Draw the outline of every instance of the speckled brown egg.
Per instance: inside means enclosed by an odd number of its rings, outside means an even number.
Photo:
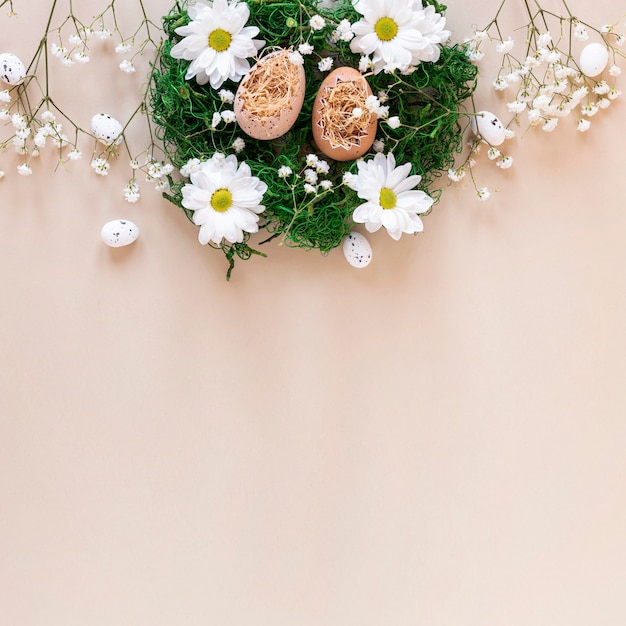
[[[312,117],[312,131],[314,140],[318,148],[325,156],[338,161],[347,161],[356,159],[364,155],[371,147],[375,139],[377,127],[377,118],[375,114],[368,111],[365,105],[365,99],[373,93],[366,80],[356,69],[348,67],[340,67],[329,74],[321,85],[314,102]]]
[[[269,54],[257,62],[241,82],[235,95],[234,106],[235,117],[242,130],[252,138],[263,140],[270,140],[284,135],[294,124],[301,110],[304,101],[306,80],[303,66],[290,62],[288,50],[279,50]]]

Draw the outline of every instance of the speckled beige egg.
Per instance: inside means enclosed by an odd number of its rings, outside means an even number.
[[[330,73],[322,83],[314,102],[312,117],[312,130],[314,140],[318,148],[325,156],[338,161],[347,161],[356,159],[364,155],[371,147],[375,139],[377,127],[377,118],[375,114],[368,111],[365,105],[366,98],[372,94],[372,90],[364,77],[355,68],[341,67]]]
[[[285,134],[294,124],[302,108],[305,94],[306,77],[303,66],[292,62],[289,58],[289,50],[279,50],[269,54],[257,62],[241,82],[235,95],[234,106],[235,117],[242,130],[252,138],[263,140],[272,140]]]

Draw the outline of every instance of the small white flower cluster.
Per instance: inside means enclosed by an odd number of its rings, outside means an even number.
[[[33,116],[30,120],[28,115],[24,113],[11,113],[11,107],[0,109],[0,120],[6,122],[12,130],[12,135],[1,147],[3,148],[10,142],[17,154],[26,157],[26,161],[17,167],[18,173],[22,175],[32,175],[32,168],[27,162],[28,157],[36,158],[40,156],[40,151],[48,145],[48,138],[53,146],[60,151],[69,144],[69,139],[63,132],[62,124],[58,123],[54,114],[47,108],[39,117]],[[61,161],[78,159],[81,155],[74,145],[71,151],[66,154],[64,159],[61,154]],[[4,103],[11,103],[11,97],[9,91],[5,90],[0,93],[0,101]]]
[[[488,187],[484,186],[479,187],[474,172],[474,168],[476,165],[476,157],[481,151],[484,144],[488,145],[486,152],[488,160],[495,163],[496,166],[502,170],[510,169],[514,162],[513,157],[502,153],[498,147],[488,144],[481,136],[472,138],[469,142],[469,154],[463,164],[456,168],[450,168],[447,173],[448,179],[452,182],[460,182],[469,174],[476,193],[476,197],[482,201],[486,201],[491,197],[491,193]],[[504,141],[515,137],[515,132],[508,128],[503,129]]]
[[[471,39],[466,40],[466,54],[473,61],[480,61],[484,55],[480,45],[487,41],[495,42],[495,51],[503,56],[501,67],[492,84],[493,90],[504,93],[514,88],[514,97],[505,104],[517,124],[526,121],[530,127],[538,127],[548,134],[559,125],[559,119],[577,113],[578,120],[577,129],[584,133],[590,126],[589,118],[609,107],[612,101],[621,95],[621,91],[617,88],[616,79],[621,73],[616,57],[625,55],[617,49],[624,38],[614,31],[614,25],[606,25],[596,30],[574,18],[565,16],[558,19],[558,37],[546,28],[548,18],[554,15],[540,8],[534,19],[542,22],[543,31],[539,29],[532,20],[527,26],[527,35],[524,42],[525,57],[520,61],[514,52],[515,42],[510,36],[503,40],[496,20],[491,24],[489,29],[476,31]],[[563,24],[568,22],[571,26],[571,38],[581,41],[588,41],[590,28],[602,39],[602,44],[594,44],[614,59],[606,72],[609,82],[595,74],[586,76],[581,69],[582,63],[572,57],[572,42]],[[492,27],[498,31],[498,37],[491,37],[489,31]]]
[[[221,111],[217,111],[213,113],[210,125],[210,130],[216,130],[222,121],[227,125],[235,122],[236,118],[235,114],[233,110],[228,109]]]
[[[314,195],[324,191],[330,190],[333,186],[332,181],[328,179],[320,179],[320,177],[329,173],[330,169],[330,163],[311,153],[306,155],[305,165],[302,172],[296,175],[296,181],[294,185],[303,180],[303,188],[306,194],[310,195]],[[290,180],[294,173],[291,167],[284,165],[278,168],[277,173],[279,178],[286,181]]]
[[[466,56],[473,62],[481,62],[489,43],[502,58],[500,68],[492,84],[493,90],[505,95],[511,93],[504,106],[513,117],[508,124],[499,126],[506,140],[516,134],[510,127],[512,123],[522,126],[541,128],[544,133],[551,133],[558,127],[561,119],[574,113],[578,119],[576,129],[581,132],[587,131],[591,126],[590,118],[609,106],[621,93],[616,84],[616,79],[621,73],[617,58],[626,56],[618,49],[624,38],[615,32],[615,25],[605,25],[598,29],[582,22],[570,14],[561,16],[542,8],[540,2],[535,2],[536,9],[526,27],[526,35],[517,50],[515,39],[503,36],[498,20],[499,13],[486,29],[477,30],[471,38],[465,40]],[[492,195],[489,189],[478,185],[474,175],[475,156],[485,142],[480,136],[470,141],[469,155],[461,165],[448,171],[448,178],[454,182],[462,181],[466,175],[470,176],[478,199],[485,201]],[[593,44],[599,56],[611,61],[586,63],[573,57],[574,40],[582,42],[589,40],[591,34],[603,42]],[[503,154],[498,147],[488,144],[487,158],[501,169],[509,169],[513,163],[513,157]]]
[[[114,52],[121,55],[128,55],[137,43],[137,50],[131,59],[123,59],[117,66],[123,73],[130,74],[136,73],[136,68],[133,62],[134,57],[142,53],[147,44],[151,42],[150,29],[151,21],[145,17],[133,36],[126,39],[121,35],[117,25],[117,18],[114,13],[114,3],[111,3],[101,14],[96,16],[90,25],[84,25],[72,12],[68,15],[62,26],[48,32],[49,38],[55,37],[58,42],[51,43],[49,48],[51,55],[59,59],[64,66],[71,66],[78,62],[84,64],[90,61],[89,52],[93,50],[93,41],[106,41],[119,38]],[[135,41],[137,34],[143,27],[147,29],[147,39],[142,42]],[[70,35],[64,38],[63,28],[64,24],[73,24],[76,28]],[[105,22],[111,22],[111,28],[106,27]]]
[[[113,43],[117,59],[116,64],[122,72],[129,74],[137,72],[132,60],[144,51],[157,50],[159,29],[144,12],[139,24],[129,30],[135,34],[125,39],[118,28],[121,11],[116,15],[114,3],[109,3],[102,13],[94,17],[90,23],[84,22],[74,13],[70,2],[69,9],[56,22],[61,24],[51,28],[54,7],[49,14],[48,27],[44,31],[29,67],[29,73],[34,79],[12,84],[8,89],[0,87],[0,152],[12,146],[18,154],[24,157],[17,166],[18,175],[31,176],[34,170],[33,160],[46,148],[57,150],[59,164],[66,164],[84,157],[78,144],[81,136],[94,137],[93,130],[86,129],[65,114],[66,107],[50,96],[57,91],[50,88],[54,73],[48,71],[47,56],[57,59],[63,65],[87,64],[99,41]],[[166,189],[171,166],[164,163],[157,164],[154,159],[147,160],[142,167],[135,158],[130,168],[144,171],[148,181],[153,181],[158,189]],[[107,176],[112,164],[112,157],[118,157],[117,141],[99,153],[97,141],[89,162],[94,172],[100,176]],[[128,202],[136,202],[140,196],[139,187],[134,175],[124,189],[124,196]],[[141,103],[123,127],[127,127],[134,118],[144,117],[151,127],[151,120],[143,114],[146,107]],[[158,149],[154,144],[151,130],[148,147],[144,146],[140,154],[153,154]],[[234,149],[243,149],[243,140],[239,139],[233,143]],[[66,127],[71,129],[71,140],[66,134]],[[146,35],[142,43],[139,33],[143,31]]]
[[[355,34],[352,28],[352,24],[346,19],[342,19],[339,23],[334,31],[330,34],[330,41],[333,45],[340,41],[349,42],[354,38]]]
[[[141,169],[146,175],[146,182],[152,182],[156,181],[155,188],[159,192],[170,188],[168,177],[175,169],[171,164],[157,161],[154,157],[148,157],[143,167],[141,167],[137,159],[131,160],[130,165],[131,169],[135,172]],[[141,198],[140,187],[134,174],[122,191],[126,201],[130,203],[135,203]],[[104,176],[108,174],[109,164],[106,159],[99,158],[92,161],[92,166],[97,173]]]

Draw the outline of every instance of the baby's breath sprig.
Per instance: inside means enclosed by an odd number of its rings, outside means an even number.
[[[167,173],[168,167],[162,159],[162,150],[156,138],[146,106],[148,86],[137,90],[138,105],[121,123],[114,120],[120,130],[109,139],[104,139],[93,125],[89,129],[74,119],[69,102],[58,101],[53,88],[54,77],[58,71],[54,64],[69,67],[90,62],[92,54],[97,54],[100,47],[114,45],[116,54],[124,57],[118,66],[123,73],[131,74],[136,71],[134,63],[143,53],[149,53],[150,60],[158,53],[162,39],[162,30],[148,14],[144,0],[138,0],[141,16],[137,22],[124,24],[120,9],[129,10],[117,0],[111,0],[91,20],[83,20],[75,10],[73,1],[54,0],[51,4],[41,37],[26,67],[25,77],[4,89],[0,89],[0,122],[4,122],[4,128],[0,125],[0,153],[11,145],[22,158],[17,166],[17,172],[22,175],[33,175],[32,159],[38,157],[43,149],[52,144],[58,151],[56,166],[67,167],[71,161],[80,160],[87,148],[84,144],[86,139],[92,139],[91,169],[98,175],[107,176],[113,161],[119,158],[121,149],[127,153],[131,163],[143,163],[136,169],[131,168],[130,184],[124,191],[124,196],[130,203],[139,200],[139,190],[136,178],[137,170],[145,172],[147,182],[154,183],[158,191],[166,188],[167,174],[155,175],[154,163],[160,162]],[[147,144],[138,149],[130,144],[127,138],[129,127],[138,121],[145,123],[146,131],[140,134],[147,138]],[[9,6],[11,16],[15,15],[11,0],[2,0],[0,7]]]
[[[620,48],[625,38],[617,29],[618,22],[597,26],[580,18],[573,13],[565,0],[561,0],[561,11],[545,9],[538,0],[523,0],[528,22],[514,32],[524,32],[523,38],[506,34],[503,25],[508,0],[502,0],[494,16],[484,28],[477,30],[465,42],[467,56],[473,63],[480,63],[486,53],[501,55],[500,67],[491,81],[492,88],[503,102],[489,108],[505,110],[502,141],[514,135],[514,127],[522,130],[522,135],[530,129],[538,129],[547,134],[552,133],[566,116],[577,118],[574,128],[580,132],[586,132],[591,126],[591,118],[610,106],[621,94],[616,81],[622,72],[620,63],[626,55]],[[502,170],[512,166],[512,157],[502,155],[499,149],[500,140],[493,146],[489,137],[483,136],[474,122],[475,139],[462,164],[448,171],[449,178],[456,183],[469,171],[480,199],[485,199],[484,188],[478,186],[473,176],[471,163],[475,162],[476,142],[488,144],[487,156]],[[469,116],[478,116],[477,107],[472,99],[473,110]]]

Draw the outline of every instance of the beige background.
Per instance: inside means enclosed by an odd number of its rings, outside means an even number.
[[[502,187],[487,204],[475,202],[469,187],[448,190],[418,237],[394,242],[383,232],[371,236],[375,258],[367,270],[352,270],[337,250],[327,257],[268,245],[269,258],[240,263],[228,285],[222,256],[197,244],[197,232],[184,215],[145,186],[142,202],[128,206],[120,196],[128,174],[122,158],[106,180],[93,175],[86,160],[52,174],[53,160],[43,155],[30,180],[14,175],[15,156],[2,152],[0,167],[10,173],[0,184],[0,328],[0,625],[5,626],[250,626],[380,626],[623,625],[626,621],[626,351],[626,212],[624,204],[624,103],[617,100],[585,136],[563,126],[551,135],[532,134],[510,146],[516,165],[505,173],[482,167],[484,182]],[[85,66],[60,72],[61,90],[73,90],[82,124],[100,110],[128,114],[142,77],[120,74],[109,49]],[[38,39],[46,1],[20,10],[19,28],[9,28],[2,13],[2,47],[27,56]],[[460,40],[493,14],[497,1],[467,4],[449,0],[448,21]],[[142,232],[136,245],[110,250],[98,238],[102,223],[120,216],[135,220]],[[591,18],[598,26],[625,13],[622,2],[596,2]],[[483,106],[502,113],[504,103],[483,95]],[[157,18],[171,3],[160,0],[149,7]],[[573,10],[592,12],[579,0]]]

